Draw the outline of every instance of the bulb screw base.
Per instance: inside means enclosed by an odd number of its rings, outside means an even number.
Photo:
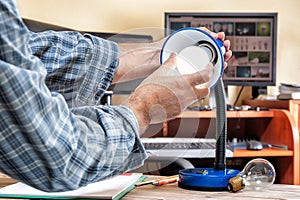
[[[241,190],[245,188],[245,182],[244,178],[239,175],[236,176],[230,179],[229,180],[228,184],[227,189],[232,192],[236,192]]]

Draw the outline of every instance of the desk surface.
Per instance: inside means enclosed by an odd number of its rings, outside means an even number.
[[[209,192],[188,190],[182,189],[177,186],[177,183],[173,183],[161,186],[157,186],[147,185],[135,188],[122,199],[123,200],[161,200],[174,200],[178,199],[182,200],[189,199],[187,200],[196,199],[223,200],[229,199],[231,200],[235,199],[242,200],[289,200],[291,199],[296,200],[300,199],[300,185],[291,185],[275,184],[271,186],[263,191],[249,191],[245,190],[234,193],[229,192],[225,191],[217,192]],[[16,181],[0,173],[0,187],[11,184],[16,182]],[[148,179],[157,178],[154,176],[149,176]]]
[[[187,199],[191,200],[192,199],[223,200],[230,199],[230,200],[235,199],[262,200],[262,199],[266,200],[275,199],[279,200],[296,199],[300,199],[300,185],[293,185],[275,184],[266,189],[262,191],[251,191],[245,190],[234,193],[225,191],[214,192],[187,190],[178,187],[177,183],[170,184],[159,186],[147,185],[135,188],[122,199],[127,200],[136,200],[140,199],[147,200],[163,200],[173,200],[178,199],[182,200]],[[153,179],[153,176],[149,176],[148,179]]]
[[[177,183],[167,184],[169,185],[158,186],[154,186],[150,185],[146,186],[142,186],[134,189],[123,198],[125,200],[135,200],[139,199],[148,200],[173,200],[177,199],[184,200],[200,199],[219,200],[234,200],[232,199],[241,200],[272,200],[276,199],[277,200],[300,199],[300,186],[296,185],[289,185],[275,184],[266,189],[262,191],[249,191],[245,190],[234,193],[229,192],[225,191],[215,192],[195,191],[182,189],[177,186]]]

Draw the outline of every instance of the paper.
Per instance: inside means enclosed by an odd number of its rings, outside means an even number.
[[[18,183],[10,185],[0,189],[0,198],[22,198],[26,199],[30,198],[43,199],[41,198],[52,199],[78,199],[82,198],[87,199],[120,199],[124,195],[123,192],[127,193],[129,189],[130,190],[134,188],[134,183],[138,181],[143,177],[141,173],[129,173],[120,175],[107,180],[102,181],[90,184],[87,186],[72,191],[51,193],[38,190],[27,185],[22,183]]]

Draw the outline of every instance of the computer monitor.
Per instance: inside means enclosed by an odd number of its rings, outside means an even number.
[[[277,29],[277,13],[181,13],[175,12],[177,13],[165,13],[165,35],[168,35],[181,28],[188,27],[206,27],[215,32],[225,31],[226,39],[231,40],[231,50],[233,51],[233,55],[228,64],[228,68],[224,71],[222,79],[225,85],[235,85],[259,87],[264,87],[276,84],[276,51]]]

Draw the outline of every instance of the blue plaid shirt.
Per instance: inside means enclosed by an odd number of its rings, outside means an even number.
[[[0,1],[0,130],[0,170],[14,178],[39,189],[47,191],[59,191],[70,190],[125,172],[142,165],[144,160],[147,156],[138,136],[138,125],[135,117],[131,110],[123,106],[102,106],[97,104],[102,95],[111,83],[118,64],[118,48],[115,43],[88,35],[83,35],[73,32],[57,32],[49,31],[41,33],[32,33],[25,26],[20,17],[14,1]]]

